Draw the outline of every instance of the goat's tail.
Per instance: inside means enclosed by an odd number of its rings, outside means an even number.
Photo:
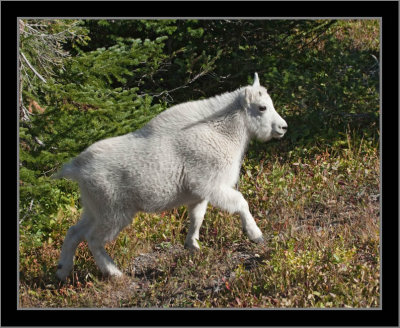
[[[74,159],[69,162],[63,165],[63,167],[55,174],[51,176],[52,179],[69,178],[73,180],[77,180],[79,175],[79,171],[77,167],[75,166]]]

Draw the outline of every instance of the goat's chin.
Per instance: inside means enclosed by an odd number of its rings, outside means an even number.
[[[272,135],[269,135],[265,136],[257,136],[256,139],[261,142],[266,142],[270,141],[273,137]]]
[[[277,139],[282,139],[285,134],[286,133],[272,133],[272,138]]]

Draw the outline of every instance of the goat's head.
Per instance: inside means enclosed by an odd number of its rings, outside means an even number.
[[[275,110],[272,100],[268,94],[266,88],[261,86],[259,81],[258,74],[255,72],[253,85],[244,88],[242,96],[242,104],[246,112],[247,122],[247,126],[251,134],[261,141],[267,141],[273,138],[282,138],[286,132],[288,126],[286,122]]]

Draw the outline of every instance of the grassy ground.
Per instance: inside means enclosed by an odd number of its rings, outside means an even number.
[[[304,145],[294,147],[289,139],[267,144],[254,143],[250,148],[244,163],[240,180],[240,189],[244,195],[259,226],[266,235],[267,242],[263,245],[252,244],[241,232],[239,218],[220,211],[210,206],[201,230],[201,252],[193,254],[182,248],[187,228],[187,213],[184,207],[156,215],[140,214],[127,229],[122,232],[117,240],[107,246],[107,250],[127,275],[119,281],[103,278],[95,265],[85,242],[79,244],[74,271],[67,283],[59,283],[54,276],[60,250],[66,231],[66,220],[71,226],[79,217],[80,210],[77,204],[61,209],[53,220],[54,230],[51,240],[38,247],[31,247],[25,242],[23,232],[20,233],[20,307],[281,307],[376,307],[380,306],[379,165],[378,139],[364,136],[360,132],[348,131],[341,134],[333,145],[316,143],[312,148]]]

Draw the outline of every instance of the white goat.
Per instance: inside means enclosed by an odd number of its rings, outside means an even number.
[[[182,205],[188,205],[190,221],[189,229],[185,242],[185,248],[198,249],[199,232],[208,203],[231,213],[239,213],[243,228],[252,242],[263,242],[262,234],[250,212],[248,204],[240,192],[233,188],[238,180],[242,159],[250,139],[254,137],[262,141],[283,137],[288,126],[275,110],[272,101],[265,88],[260,85],[257,73],[255,73],[254,84],[229,93],[203,100],[189,102],[174,106],[158,115],[141,129],[123,136],[115,137],[96,142],[67,164],[56,177],[68,177],[77,181],[80,187],[83,206],[83,213],[79,222],[69,229],[62,247],[57,273],[59,279],[64,280],[72,270],[74,255],[78,244],[86,239],[96,262],[103,274],[120,277],[122,273],[115,265],[104,249],[104,244],[116,238],[120,231],[130,223],[138,211],[153,212],[166,210]]]

